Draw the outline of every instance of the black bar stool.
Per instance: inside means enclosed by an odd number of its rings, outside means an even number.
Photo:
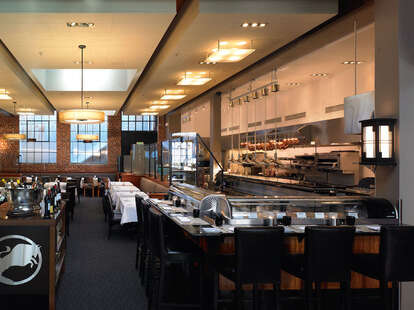
[[[235,301],[235,309],[242,309],[241,302],[242,284],[253,284],[253,309],[258,309],[260,305],[257,295],[257,290],[258,284],[273,283],[275,309],[279,309],[279,295],[281,276],[281,264],[284,229],[283,227],[277,227],[243,228],[235,227],[235,256],[231,257],[218,255],[214,263],[216,270],[227,278],[235,282],[236,289],[234,303]],[[215,293],[215,308],[217,308],[217,299]],[[216,285],[218,286],[218,280]]]
[[[414,226],[382,226],[380,234],[380,250],[379,254],[356,254],[353,258],[352,269],[357,272],[380,281],[381,293],[384,309],[393,309],[397,305],[398,291],[398,282],[405,282],[414,281],[414,249],[413,245],[414,235]],[[392,281],[392,299],[390,300],[389,295],[388,282]]]
[[[136,263],[136,269],[141,270],[141,264],[143,264],[143,259],[141,253],[146,249],[143,249],[144,245],[144,233],[143,212],[142,197],[141,197],[137,195],[135,197],[136,210],[137,218],[137,242]]]
[[[202,293],[201,280],[201,276],[200,277],[200,303],[198,304],[167,302],[163,300],[166,283],[167,269],[167,265],[174,264],[191,264],[198,263],[201,275],[202,262],[201,253],[200,249],[191,242],[186,242],[181,240],[173,246],[167,240],[164,230],[164,220],[162,215],[152,208],[149,211],[149,221],[150,235],[149,233],[151,255],[150,268],[150,281],[153,282],[150,286],[149,303],[148,301],[149,309],[151,309],[152,304],[156,310],[166,307],[182,309],[187,308],[201,308]],[[159,270],[157,270],[156,264],[159,263]]]
[[[345,299],[345,309],[351,309],[350,283],[351,279],[351,265],[355,227],[306,227],[305,232],[305,250],[304,254],[287,254],[283,261],[283,269],[289,273],[305,281],[304,282],[305,301],[307,309],[311,309],[313,302],[312,294],[313,288],[313,283],[315,282],[318,309],[320,306],[320,286],[321,282],[340,282]]]

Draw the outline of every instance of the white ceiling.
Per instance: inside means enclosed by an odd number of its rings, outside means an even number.
[[[79,44],[85,44],[85,69],[136,69],[137,73],[126,91],[87,91],[86,95],[92,109],[119,110],[160,41],[175,15],[175,1],[158,0],[154,1],[132,1],[128,0],[112,1],[93,0],[83,7],[79,1],[71,0],[63,2],[55,2],[38,0],[32,1],[26,0],[19,2],[9,0],[0,2],[0,15],[0,38],[57,110],[80,107],[79,91],[46,91],[33,73],[33,69],[77,69],[81,66],[75,63],[80,59]],[[131,96],[125,111],[126,113],[135,114],[148,107],[151,101],[160,99],[163,89],[185,89],[187,97],[182,100],[171,102],[171,108],[163,111],[163,114],[195,97],[217,84],[257,61],[335,15],[337,8],[337,0],[321,0],[316,2],[311,0],[237,1],[194,0],[195,9],[189,11],[185,24],[172,39],[158,64],[150,68],[148,77]],[[228,41],[248,41],[256,51],[240,62],[212,65],[200,65],[199,61],[217,44],[217,40]],[[29,87],[13,79],[10,72],[0,77],[0,88],[7,88],[21,107],[31,107],[39,113],[50,113],[50,109],[40,100],[35,98]],[[199,72],[208,71],[213,80],[203,86],[175,86],[185,71]],[[267,27],[255,29],[239,27],[245,21],[256,21],[269,23]],[[67,28],[66,23],[71,21],[96,23],[94,28]],[[2,106],[11,112],[11,106]],[[5,70],[0,62],[0,71]]]
[[[162,111],[163,114],[183,104],[264,57],[330,18],[336,14],[331,4],[337,1],[320,1],[309,6],[310,1],[294,0],[288,3],[284,1],[264,1],[252,2],[240,1],[236,3],[229,1],[200,1],[190,14],[194,15],[178,32],[169,46],[168,53],[162,54],[162,60],[151,72],[146,80],[140,86],[128,102],[124,112],[131,114],[135,114],[149,107],[152,100],[159,100],[164,89],[184,89],[187,96],[183,99],[170,102],[170,108]],[[199,62],[216,46],[218,40],[231,42],[238,41],[249,41],[248,47],[252,46],[256,51],[241,61],[233,63],[219,63],[215,65],[200,65]],[[196,72],[209,72],[212,78],[210,82],[202,86],[176,86],[185,71]],[[264,22],[268,24],[265,28],[244,28],[240,25],[244,22]]]
[[[296,83],[305,84],[316,79],[327,78],[338,73],[349,69],[353,69],[354,65],[347,65],[341,64],[345,61],[354,60],[354,35],[353,33],[336,40],[327,45],[321,47],[315,51],[285,65],[280,68],[277,75],[282,90],[290,87],[287,83]],[[364,62],[356,68],[375,62],[375,25],[373,23],[357,31],[357,60]],[[327,77],[314,77],[310,75],[314,73],[326,73]]]
[[[85,44],[84,59],[93,63],[84,65],[86,69],[136,69],[140,74],[176,13],[170,10],[169,12],[155,13],[118,13],[114,14],[104,13],[75,14],[51,13],[15,13],[0,14],[0,38],[6,45],[31,77],[38,85],[57,110],[80,107],[79,92],[46,91],[38,81],[32,72],[33,69],[76,69],[81,67],[76,62],[80,60],[79,44]],[[86,96],[91,97],[91,108],[109,110],[119,110],[129,91],[129,86],[127,91],[109,92],[87,92]],[[68,28],[65,24],[69,21],[91,22],[95,23],[95,28]],[[25,96],[22,89],[13,89],[13,94],[19,102],[30,104],[30,96]],[[49,112],[45,109],[38,108],[39,113]],[[138,78],[138,74],[132,79],[132,84]],[[0,83],[0,88],[4,87]]]

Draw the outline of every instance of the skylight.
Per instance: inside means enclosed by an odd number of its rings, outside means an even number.
[[[137,72],[137,69],[84,69],[84,91],[127,91],[131,83]],[[42,86],[47,91],[80,91],[81,87],[81,69],[32,69],[33,73]]]

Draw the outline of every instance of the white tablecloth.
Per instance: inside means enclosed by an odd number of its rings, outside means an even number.
[[[138,221],[137,216],[136,209],[135,196],[133,197],[121,197],[120,202],[120,211],[122,215],[121,220],[121,225],[125,224],[126,223],[131,223],[136,222]]]
[[[109,185],[108,185],[110,189],[113,186],[135,186],[130,182],[121,182],[113,181],[109,181]]]
[[[112,186],[110,190],[111,191],[116,192],[120,192],[135,191],[139,190],[136,186],[132,185],[127,185],[129,186]]]
[[[48,182],[44,184],[44,188],[49,189],[58,184],[56,183],[58,182]],[[66,192],[66,187],[67,183],[65,182],[60,182],[61,193],[62,192]]]
[[[122,196],[121,194],[119,201],[119,207],[118,211],[122,213],[121,220],[121,224],[137,222],[138,221],[136,212],[136,208],[135,195],[139,195],[145,199],[149,199],[149,196],[143,192],[138,192],[133,196]]]
[[[141,193],[138,191],[134,191],[132,192],[115,192],[111,195],[112,201],[115,207],[115,210],[120,210],[120,202],[121,198],[135,198],[135,195]]]

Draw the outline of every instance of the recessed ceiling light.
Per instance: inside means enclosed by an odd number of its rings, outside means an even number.
[[[160,101],[157,100],[150,102],[154,105],[161,105],[169,103],[166,101]]]
[[[83,23],[73,22],[67,22],[66,25],[67,26],[71,28],[75,27],[86,28],[90,28],[95,27],[95,23],[89,23],[81,22]]]
[[[297,86],[301,85],[300,84],[300,82],[291,82],[287,83],[287,85],[292,87]]]
[[[265,22],[253,22],[251,23],[247,22],[243,22],[245,23],[241,24],[241,27],[246,28],[250,27],[255,28],[263,28],[267,26],[269,24]]]
[[[86,28],[90,28],[95,26],[95,24],[90,22],[67,22],[67,27],[77,27]]]
[[[187,96],[184,94],[184,90],[165,90],[163,95],[161,98],[161,100],[178,100],[183,98]]]
[[[310,75],[313,77],[325,77],[329,75],[326,73],[314,73]]]
[[[93,64],[93,61],[88,60],[84,60],[84,64]],[[73,63],[78,65],[79,63],[80,65],[80,61],[79,60],[75,60],[74,62],[73,60]]]
[[[204,61],[200,61],[199,64],[202,65],[215,65],[216,63],[217,62]]]
[[[169,108],[171,106],[167,105],[154,105],[150,106],[150,109],[156,110],[160,110]]]
[[[341,63],[347,65],[349,64],[352,65],[356,64],[355,63],[355,61],[351,60],[352,61],[345,61]],[[363,61],[357,61],[357,63],[358,65],[364,63]]]

